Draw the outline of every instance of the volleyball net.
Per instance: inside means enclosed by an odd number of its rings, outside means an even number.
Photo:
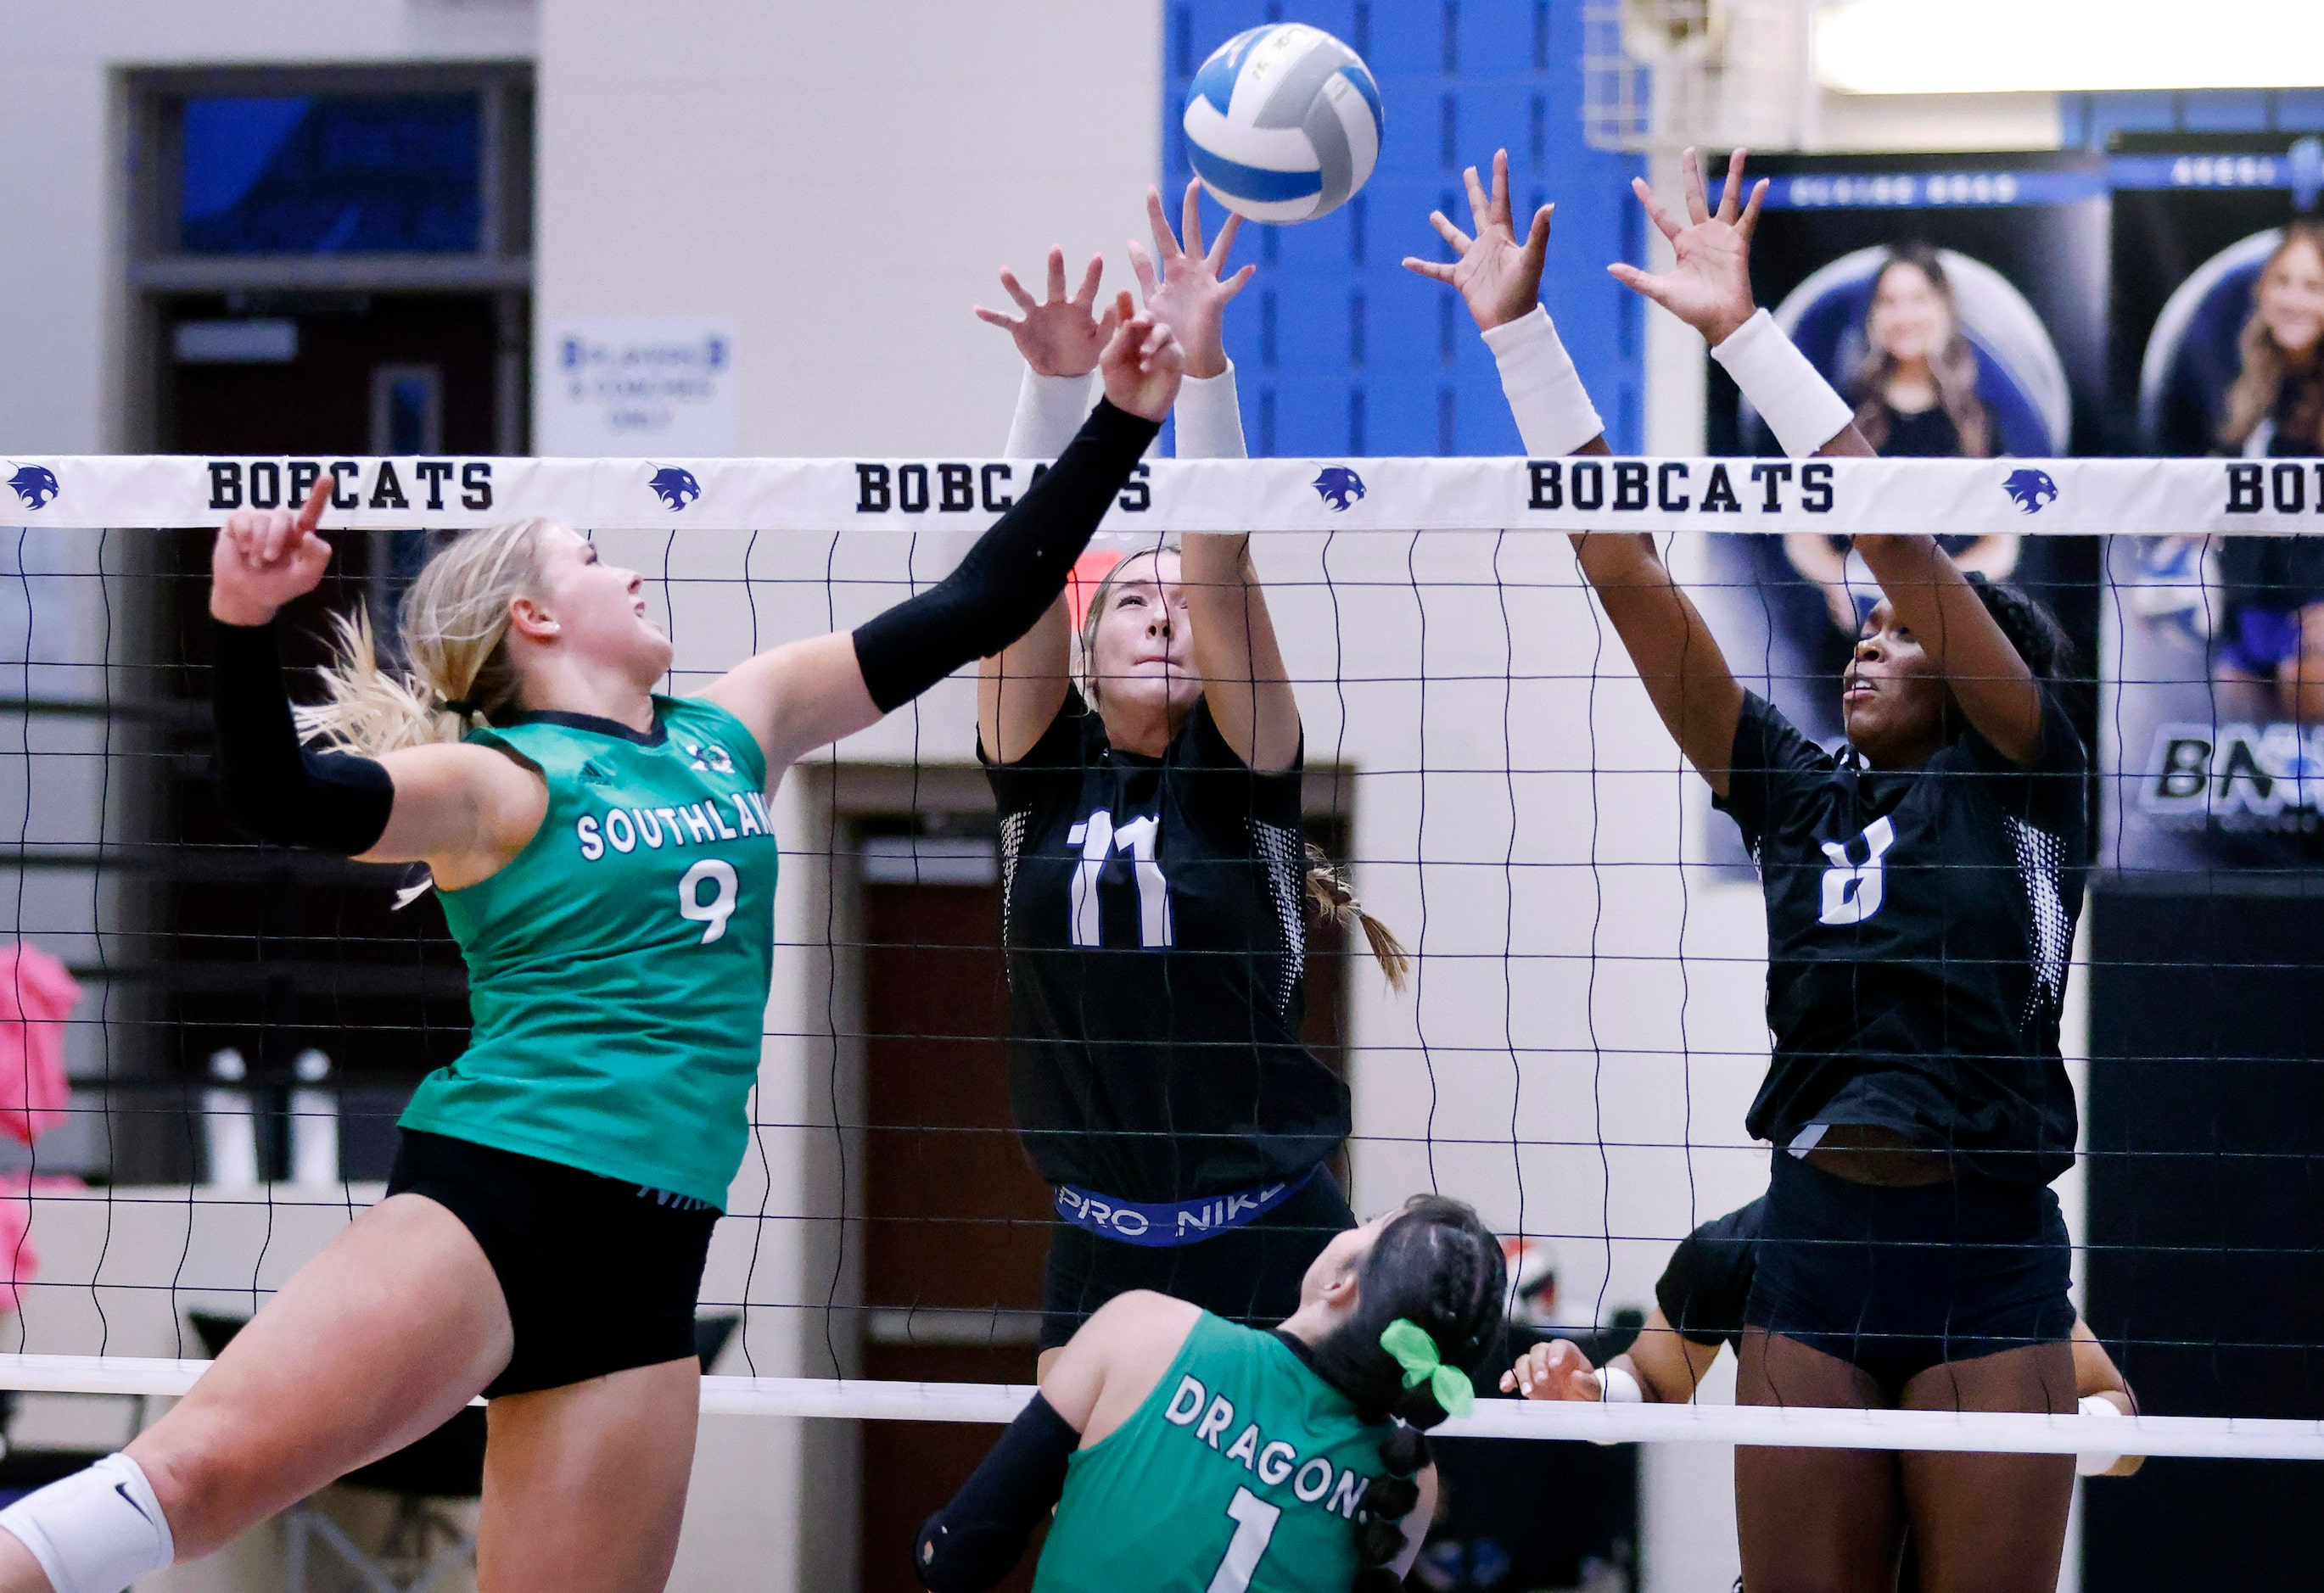
[[[1871,591],[1849,534],[1923,529],[2049,603],[2085,654],[2070,695],[2098,769],[2093,890],[2069,985],[2066,1051],[2083,1107],[2085,1146],[2060,1187],[2075,1236],[2078,1303],[2150,1413],[2131,1423],[2095,1418],[1760,1407],[1487,1403],[1452,1432],[1544,1437],[2324,1459],[2324,1268],[2309,1180],[2319,1154],[2310,917],[2324,890],[2324,731],[2302,717],[2303,538],[2324,536],[2324,463],[2203,460],[1601,459],[1149,461],[1126,485],[1083,571],[1183,533],[1249,529],[1302,708],[1307,833],[1414,953],[1408,989],[1393,991],[1362,950],[1318,929],[1306,965],[1306,1039],[1351,1085],[1356,1131],[1335,1170],[1361,1214],[1431,1187],[1471,1200],[1509,1243],[1521,1315],[1603,1347],[1637,1330],[1675,1242],[1765,1189],[1768,1152],[1742,1126],[1767,1057],[1764,904],[1739,837],[1681,760],[1575,566],[1567,531],[1656,534],[1738,674],[1818,739],[1837,739],[1836,660]],[[218,812],[210,765],[204,627],[209,530],[236,509],[291,506],[327,474],[335,572],[289,619],[295,664],[321,662],[325,610],[364,610],[391,635],[394,599],[442,532],[541,514],[586,530],[610,561],[641,570],[678,649],[669,690],[686,694],[766,646],[857,623],[941,576],[1041,468],[1035,461],[9,457],[1,474],[0,746],[18,1006],[0,1029],[0,1257],[14,1256],[0,1389],[181,1394],[216,1343],[381,1191],[402,1098],[466,1039],[465,977],[433,900],[395,906],[410,874],[247,845]],[[784,859],[752,1141],[715,1242],[700,1309],[726,1348],[704,1401],[711,1413],[958,1422],[1004,1421],[1027,1395],[1054,1211],[1010,1125],[998,842],[964,676],[791,772],[773,806]]]

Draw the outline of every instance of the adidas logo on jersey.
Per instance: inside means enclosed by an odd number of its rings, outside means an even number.
[[[595,760],[591,760],[583,764],[579,771],[579,778],[586,784],[603,786],[609,786],[615,783],[613,774]]]

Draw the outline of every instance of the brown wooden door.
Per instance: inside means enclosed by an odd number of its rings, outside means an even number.
[[[1035,1380],[1035,1342],[1051,1210],[1048,1191],[1028,1164],[1013,1132],[1008,1095],[1006,980],[999,942],[1000,895],[997,885],[871,884],[865,898],[868,1108],[865,1375],[871,1378],[1025,1384]],[[911,1593],[919,1587],[908,1560],[918,1527],[976,1467],[1000,1430],[978,1424],[866,1423],[862,1443],[862,1585],[866,1593]],[[1029,1589],[1032,1554],[1003,1588]]]

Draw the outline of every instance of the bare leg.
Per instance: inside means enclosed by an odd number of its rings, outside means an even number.
[[[363,1214],[295,1275],[166,1417],[128,1446],[162,1506],[180,1562],[208,1555],[241,1532],[362,1464],[401,1448],[447,1421],[507,1364],[513,1340],[498,1281],[467,1229],[446,1209],[420,1195],[394,1196]],[[14,1536],[0,1532],[0,1593],[42,1593],[49,1585],[28,1551]]]
[[[1741,1447],[1736,1452],[1737,1506],[1744,1586],[1751,1593],[1886,1593],[1895,1587],[1904,1525],[1903,1499],[1895,1456],[1885,1451]],[[1740,1343],[1738,1404],[1877,1409],[1889,1404],[1876,1380],[1848,1361],[1753,1327]]]
[[[549,1390],[498,1398],[492,1403],[480,1531],[478,1585],[483,1593],[552,1588],[566,1593],[652,1593],[665,1586],[676,1552],[696,1445],[701,1375],[697,1359],[690,1357]]]
[[[2071,1456],[1915,1452],[1902,1456],[1904,1496],[1917,1550],[1923,1593],[2051,1593],[2057,1584],[2073,1482]],[[2070,1346],[2059,1343],[2028,1347],[1932,1367],[1907,1384],[1902,1403],[1905,1408],[2070,1413],[2077,1407]]]

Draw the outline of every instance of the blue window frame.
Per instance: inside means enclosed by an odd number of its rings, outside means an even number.
[[[196,255],[457,254],[477,253],[484,245],[484,113],[480,93],[457,92],[401,95],[190,95],[180,102],[175,224],[177,249]]]

